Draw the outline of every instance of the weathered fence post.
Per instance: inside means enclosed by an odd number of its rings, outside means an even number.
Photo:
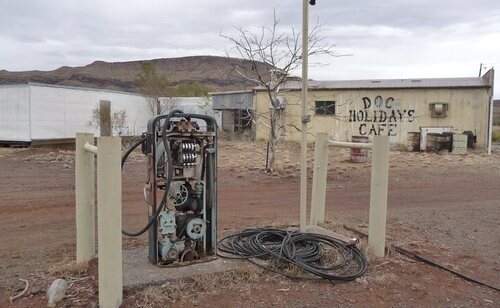
[[[121,205],[122,201],[121,186],[121,138],[117,137],[100,137],[97,141],[97,153],[98,211],[98,255],[99,287],[99,307],[119,307],[122,302],[122,291],[123,287],[122,274],[122,264]]]
[[[76,219],[76,260],[77,264],[85,263],[91,260],[95,255],[95,190],[94,163],[95,161],[94,154],[88,152],[84,147],[86,143],[94,145],[94,135],[89,133],[76,133],[75,166],[75,197]]]
[[[375,255],[378,257],[383,257],[385,253],[385,237],[386,227],[387,207],[388,181],[389,136],[373,136],[372,170],[371,179],[370,206],[369,215],[369,244],[374,250]]]
[[[328,151],[328,133],[318,133],[316,137],[314,155],[314,159],[313,180],[312,187],[311,206],[310,225],[317,225],[317,223],[323,223],[325,218],[326,183],[327,179]]]

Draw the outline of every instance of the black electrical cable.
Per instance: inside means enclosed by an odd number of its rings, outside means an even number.
[[[314,234],[270,228],[256,228],[243,230],[225,237],[218,242],[218,255],[223,258],[244,259],[265,269],[293,278],[303,278],[310,279],[320,277],[332,281],[350,281],[362,276],[367,271],[367,261],[361,251],[355,246],[331,237],[319,234]],[[287,272],[283,265],[295,265],[305,273],[300,275]],[[271,266],[275,263],[279,266]]]
[[[135,143],[122,155],[121,166],[122,169],[129,155],[140,145],[148,138],[145,136],[144,136]]]
[[[170,145],[167,141],[166,134],[167,127],[170,123],[170,118],[176,116],[174,115],[183,112],[180,110],[172,110],[165,119],[162,128],[162,141],[164,146],[167,163],[167,176],[165,190],[164,194],[156,211],[145,226],[140,230],[136,232],[132,232],[122,229],[122,234],[135,237],[141,235],[146,232],[157,219],[159,215],[166,205],[171,182],[173,177],[173,165],[172,161]],[[125,154],[122,158],[122,167],[127,158],[134,149],[146,139],[146,136],[141,143],[138,142],[131,147]]]
[[[408,257],[422,262],[429,265],[434,266],[441,269],[449,272],[463,279],[492,289],[500,292],[500,287],[497,287],[478,280],[457,271],[449,267],[440,264],[414,252],[395,245],[391,245],[394,247],[394,250]],[[363,237],[368,238],[368,234],[365,233],[354,228],[349,227],[345,225],[344,226],[345,229],[353,232]]]
[[[200,179],[202,179],[203,180],[205,176],[205,172],[206,156],[206,149],[208,145],[206,145],[202,147],[201,155],[202,157],[202,161],[201,174]]]

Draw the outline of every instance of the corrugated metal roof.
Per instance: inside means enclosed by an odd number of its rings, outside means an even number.
[[[230,91],[212,92],[208,92],[207,94],[211,96],[216,95],[236,94],[243,93],[251,93],[254,91],[252,90],[238,90],[234,91]]]
[[[425,88],[489,88],[490,86],[487,80],[480,77],[469,77],[465,78],[448,78],[396,79],[357,80],[340,80],[320,81],[310,80],[308,89],[313,90],[351,89],[402,89]],[[281,88],[288,90],[300,90],[302,83],[299,81],[289,81]],[[260,87],[255,89],[259,91],[264,90],[264,88]]]

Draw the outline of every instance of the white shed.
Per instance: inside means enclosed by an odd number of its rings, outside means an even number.
[[[39,141],[75,138],[76,132],[91,132],[99,137],[99,130],[88,123],[92,118],[92,110],[100,105],[101,100],[110,102],[110,112],[125,111],[127,116],[121,130],[121,135],[139,135],[146,131],[147,122],[151,116],[147,107],[147,99],[142,95],[131,93],[99,89],[31,83],[26,84],[0,85],[0,142],[6,143],[23,142],[29,143]],[[176,98],[177,108],[187,112],[214,115],[211,106],[211,101],[201,98]],[[218,121],[220,125],[220,115]]]

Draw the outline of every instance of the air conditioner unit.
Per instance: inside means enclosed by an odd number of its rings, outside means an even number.
[[[448,107],[448,103],[430,103],[429,105],[429,109],[431,112],[431,117],[434,118],[443,118],[447,116]]]
[[[275,101],[274,105],[276,109],[284,109],[286,104],[286,100],[284,96],[277,96],[275,100]],[[270,103],[270,108],[274,108],[273,107]]]

